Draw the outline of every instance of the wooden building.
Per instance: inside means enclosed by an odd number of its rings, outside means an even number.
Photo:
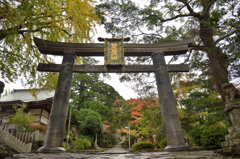
[[[9,116],[14,114],[15,112],[14,106],[15,107],[21,107],[22,105],[26,105],[26,109],[24,111],[27,113],[31,112],[36,118],[37,120],[32,124],[37,125],[46,125],[48,124],[49,116],[52,104],[55,91],[53,90],[51,91],[43,89],[36,90],[36,95],[33,95],[33,90],[27,89],[16,89],[11,92],[11,94],[4,96],[0,99],[0,126],[5,128],[3,129],[7,130],[15,128],[14,124],[10,124],[9,121]]]

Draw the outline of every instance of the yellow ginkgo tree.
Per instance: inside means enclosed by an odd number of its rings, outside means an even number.
[[[90,33],[99,21],[99,20],[94,11],[94,2],[91,0],[1,0],[0,3],[0,77],[6,81],[11,82],[20,79],[24,79],[24,83],[33,85],[37,78],[36,67],[39,62],[50,62],[53,60],[48,57],[41,55],[34,46],[33,41],[33,37],[37,37],[54,41],[77,42],[90,41]]]

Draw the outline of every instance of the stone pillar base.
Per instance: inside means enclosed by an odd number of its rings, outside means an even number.
[[[225,142],[221,143],[222,147],[223,154],[230,155],[240,155],[240,129],[237,130],[232,127],[227,131],[229,131],[229,135],[225,136]],[[240,125],[239,127],[240,128]]]
[[[169,145],[164,148],[164,151],[169,152],[177,151],[181,151],[188,150],[190,147],[188,145],[184,144],[180,145]]]
[[[39,152],[50,153],[65,152],[66,150],[62,147],[47,147],[44,146],[40,147],[37,151]]]
[[[228,102],[226,105],[225,111],[228,113],[232,124],[232,127],[228,128],[228,130],[229,134],[225,136],[225,142],[222,143],[222,150],[223,154],[230,155],[240,155],[240,100],[235,100]]]

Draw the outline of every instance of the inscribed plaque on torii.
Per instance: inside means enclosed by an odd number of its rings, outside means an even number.
[[[131,39],[129,38],[98,38],[99,41],[104,41],[105,43],[104,54],[104,58],[105,62],[103,63],[107,66],[109,66],[122,67],[124,64],[124,41],[128,41]]]

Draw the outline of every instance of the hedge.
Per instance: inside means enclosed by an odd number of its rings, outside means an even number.
[[[135,151],[150,150],[154,150],[155,148],[155,144],[147,142],[139,142],[134,144],[133,143],[132,150]]]

